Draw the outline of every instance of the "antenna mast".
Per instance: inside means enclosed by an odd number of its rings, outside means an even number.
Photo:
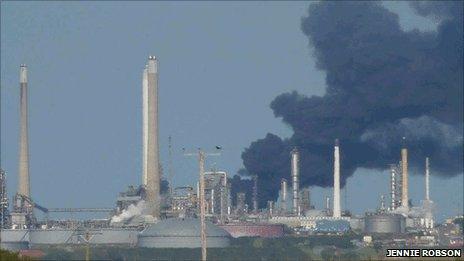
[[[204,168],[205,160],[206,156],[219,156],[221,153],[206,153],[202,150],[198,148],[198,154],[191,153],[183,155],[190,156],[198,155],[199,171],[199,189],[200,211],[201,233],[200,232],[201,244],[201,260],[206,261],[207,255],[206,229],[205,216],[205,197],[204,190],[205,186],[204,175]],[[216,146],[216,149],[221,149],[221,146]]]
[[[168,138],[168,171],[169,193],[172,197],[173,187],[173,175],[172,158],[172,140],[170,135]]]

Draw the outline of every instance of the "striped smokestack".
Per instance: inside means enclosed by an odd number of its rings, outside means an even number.
[[[160,210],[160,177],[159,156],[158,133],[158,62],[154,56],[149,56],[148,63],[146,70],[146,94],[144,91],[145,97],[143,98],[144,110],[144,121],[143,125],[144,133],[144,153],[146,153],[146,157],[143,157],[145,161],[144,164],[145,168],[146,186],[146,192],[149,209],[154,218],[159,218]]]
[[[407,209],[409,208],[408,201],[409,201],[408,194],[408,152],[406,146],[405,137],[403,137],[403,146],[401,150],[402,168],[402,196],[401,200],[403,208]]]
[[[19,154],[19,171],[18,190],[18,194],[25,196],[30,197],[29,159],[28,129],[28,109],[27,80],[27,67],[24,63],[20,67],[20,131]]]

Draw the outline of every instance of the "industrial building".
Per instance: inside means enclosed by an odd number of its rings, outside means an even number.
[[[326,173],[333,176],[333,198],[326,197],[326,209],[315,209],[311,201],[311,188],[300,188],[300,152],[296,147],[291,150],[288,160],[288,175],[280,180],[280,198],[275,202],[269,200],[267,208],[258,209],[259,181],[257,175],[251,176],[252,187],[251,191],[239,191],[233,195],[228,173],[222,170],[200,171],[202,175],[197,185],[171,188],[166,192],[161,192],[162,173],[159,154],[158,127],[158,59],[150,55],[142,74],[142,162],[141,185],[129,187],[118,195],[114,208],[87,209],[73,209],[69,208],[49,209],[37,204],[30,193],[30,175],[28,141],[27,65],[20,65],[20,128],[18,186],[10,212],[6,189],[6,173],[0,169],[1,244],[1,248],[20,249],[44,245],[73,245],[84,244],[107,245],[121,245],[133,247],[158,247],[169,248],[184,247],[195,248],[200,247],[200,239],[204,236],[208,247],[228,247],[232,238],[243,237],[281,237],[288,233],[307,231],[311,233],[332,233],[341,234],[351,230],[360,231],[366,234],[401,234],[413,229],[429,232],[435,227],[433,214],[434,204],[429,195],[430,159],[426,157],[425,164],[426,196],[421,207],[409,207],[408,168],[408,151],[405,138],[398,162],[390,165],[390,196],[388,205],[383,196],[381,205],[377,212],[367,213],[363,216],[353,216],[346,210],[342,210],[340,195],[340,152],[342,148],[339,140],[335,139],[333,150],[333,173]],[[107,218],[96,220],[56,220],[50,219],[38,221],[33,213],[38,210],[45,213],[62,212],[103,212],[108,214]],[[251,206],[246,203],[247,193],[251,193]],[[207,220],[204,227],[202,234],[202,218]],[[232,199],[236,199],[236,203],[232,205]]]
[[[141,237],[140,244],[146,247],[174,246],[173,241],[163,243],[162,240],[173,240],[165,235],[166,229],[179,236],[183,233],[187,241],[192,239],[192,234],[198,235],[198,219],[194,218],[180,220],[176,219],[160,219],[180,215],[197,215],[190,209],[198,207],[194,199],[198,196],[189,189],[186,196],[173,195],[172,202],[163,202],[160,191],[161,173],[159,161],[158,129],[158,60],[150,55],[142,75],[142,116],[143,120],[142,147],[142,181],[140,187],[129,186],[127,191],[120,193],[116,201],[116,207],[108,209],[73,209],[69,208],[49,209],[39,205],[33,201],[30,194],[29,169],[28,116],[27,90],[28,86],[26,65],[20,65],[20,127],[18,189],[13,201],[13,211],[9,213],[6,189],[6,176],[4,170],[0,171],[1,227],[1,247],[15,250],[44,245],[70,245],[87,244],[137,246]],[[37,221],[33,209],[38,209],[47,215],[52,212],[107,212],[112,217],[98,220],[51,220]],[[211,196],[210,207],[212,214],[221,213],[226,214],[228,201],[221,201],[226,195],[227,190],[213,191],[227,180],[224,172],[207,175],[213,177],[223,177],[218,184],[211,180],[210,191]],[[210,241],[210,246],[227,246],[229,233],[210,223],[207,225]],[[161,203],[170,205],[171,209],[161,211]],[[153,245],[156,235],[163,235]],[[219,205],[215,199],[219,199]]]

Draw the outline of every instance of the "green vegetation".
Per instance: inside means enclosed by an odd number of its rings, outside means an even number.
[[[12,252],[0,249],[0,260],[4,261],[8,261],[25,260],[30,260],[29,258],[19,257],[18,253],[14,252]]]
[[[338,260],[375,259],[377,252],[373,249],[355,249],[349,240],[358,239],[354,236],[320,236],[298,237],[287,237],[274,239],[254,238],[244,238],[234,239],[231,246],[227,248],[222,248],[208,249],[208,259],[213,260],[323,260]],[[196,260],[200,259],[200,249],[190,249],[186,248],[172,249],[158,249],[118,247],[114,246],[112,247],[91,247],[90,253],[93,260],[177,260]],[[62,247],[53,247],[41,248],[46,253],[45,260],[72,260],[85,258],[85,246],[69,247],[60,246]]]

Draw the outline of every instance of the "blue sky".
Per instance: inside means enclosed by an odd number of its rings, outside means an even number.
[[[308,2],[223,2],[219,3],[207,2],[1,2],[1,165],[8,173],[8,190],[11,196],[16,190],[18,149],[19,107],[19,65],[24,62],[29,66],[30,164],[32,195],[37,202],[49,207],[86,207],[113,206],[117,193],[130,184],[139,184],[141,179],[141,86],[142,70],[149,54],[156,55],[160,62],[160,147],[163,166],[167,168],[167,139],[171,134],[173,141],[174,185],[193,184],[197,177],[197,166],[194,158],[184,158],[181,149],[194,150],[198,147],[211,148],[218,144],[223,146],[223,156],[209,159],[208,166],[214,165],[233,174],[242,166],[240,152],[253,141],[269,132],[285,137],[291,136],[291,130],[272,114],[269,104],[278,94],[294,90],[307,95],[322,95],[325,88],[325,73],[315,68],[308,41],[300,30],[301,17],[307,14]],[[356,213],[376,207],[381,193],[388,194],[388,173],[362,169],[347,181],[347,205]],[[440,218],[462,212],[463,196],[462,175],[447,179],[434,178],[432,173],[432,198],[439,204]],[[384,4],[399,15],[403,29],[435,30],[436,22],[414,15],[405,2],[392,1]],[[410,195],[415,202],[423,198],[423,176],[413,175]],[[313,188],[312,197],[317,207],[322,207],[324,196],[332,193],[330,189]]]

